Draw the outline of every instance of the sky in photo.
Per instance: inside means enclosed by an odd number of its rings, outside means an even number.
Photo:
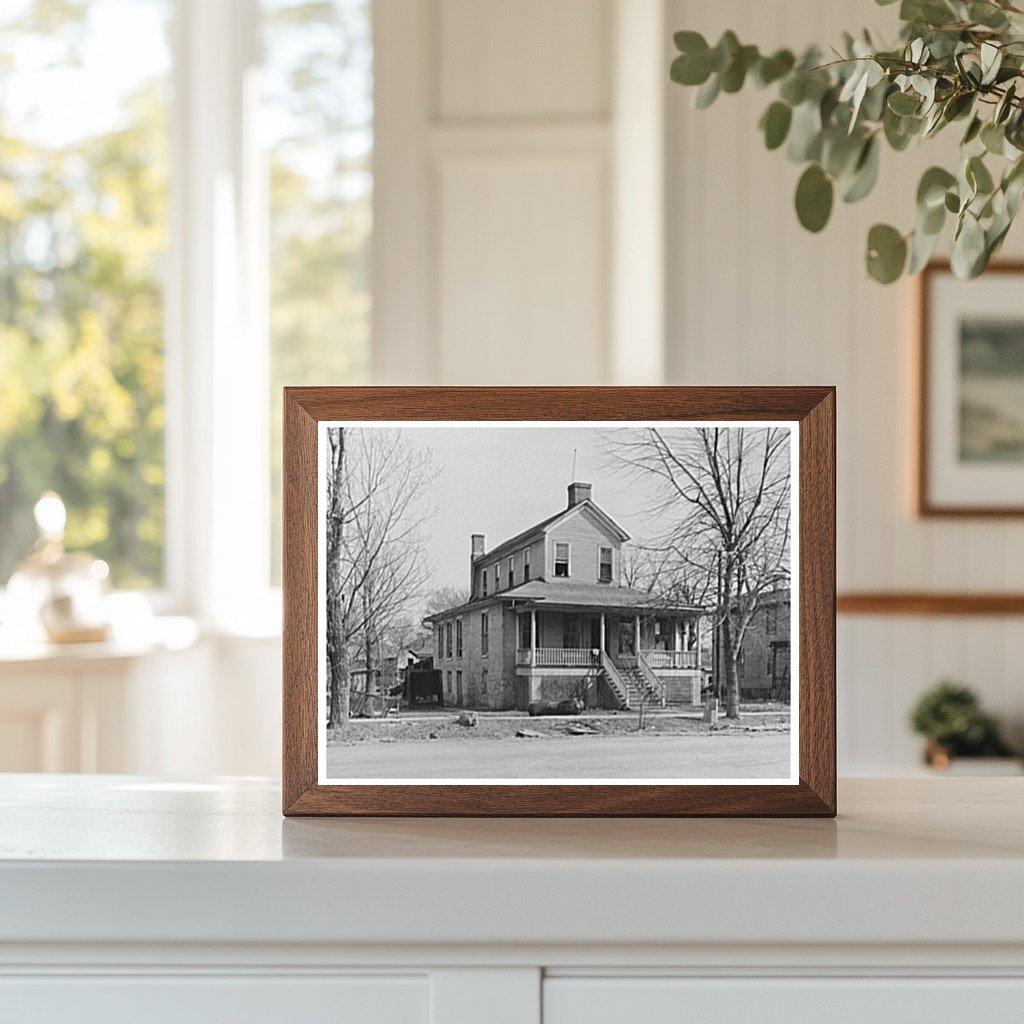
[[[658,504],[659,490],[655,479],[644,480],[628,473],[609,452],[607,441],[613,433],[637,432],[637,428],[609,428],[566,426],[539,427],[461,426],[455,427],[403,426],[404,439],[411,450],[429,453],[432,475],[429,484],[418,493],[413,506],[423,518],[423,535],[433,581],[430,591],[452,586],[468,591],[471,533],[485,534],[487,551],[567,506],[567,485],[574,480],[593,484],[592,500],[638,542],[650,542],[665,531],[676,511],[653,516],[647,510]]]

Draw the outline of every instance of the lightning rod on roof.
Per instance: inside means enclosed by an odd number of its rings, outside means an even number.
[[[571,480],[576,480],[576,469],[578,448],[574,448],[573,453]]]

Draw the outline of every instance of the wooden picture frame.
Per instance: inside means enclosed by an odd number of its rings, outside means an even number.
[[[915,352],[916,405],[912,504],[914,513],[921,518],[1003,518],[1024,516],[1024,504],[1013,500],[982,500],[990,471],[982,464],[967,467],[958,474],[952,467],[951,441],[940,441],[949,434],[954,412],[950,407],[955,398],[952,380],[954,352],[949,351],[947,318],[951,307],[961,313],[984,310],[993,290],[1005,287],[1007,277],[1018,276],[1017,289],[1024,283],[1024,261],[1005,261],[991,262],[982,278],[962,283],[954,278],[948,261],[934,261],[923,270],[917,281],[917,334]],[[935,351],[937,333],[942,335],[943,358]],[[958,297],[937,294],[940,287],[945,290],[956,288]],[[959,477],[962,496],[949,496]],[[1008,309],[1019,300],[1007,289]],[[1011,467],[1024,480],[1023,460],[1019,468]],[[936,401],[936,391],[945,395],[945,401]],[[1014,318],[1024,323],[1024,314],[1015,313]],[[966,427],[960,423],[961,437]]]
[[[614,387],[470,388],[439,387],[285,388],[284,401],[283,591],[284,613],[283,682],[283,812],[287,815],[419,816],[832,816],[836,815],[835,626],[835,390],[829,387],[627,388]],[[792,537],[799,553],[793,584],[799,583],[795,612],[798,692],[792,776],[783,784],[557,784],[325,784],[320,781],[318,751],[321,710],[318,689],[320,648],[318,475],[321,425],[353,422],[436,425],[440,421],[481,425],[611,424],[686,423],[696,431],[703,423],[777,421],[789,425],[800,472],[790,486],[798,516]]]

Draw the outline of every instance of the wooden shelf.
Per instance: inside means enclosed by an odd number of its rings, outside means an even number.
[[[854,592],[840,593],[837,597],[837,614],[844,615],[951,616],[1007,616],[1024,615],[1024,593],[966,593],[926,592]]]

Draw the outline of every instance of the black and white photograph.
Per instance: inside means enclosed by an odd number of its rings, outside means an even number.
[[[791,481],[797,479],[798,425],[790,422],[491,423],[341,422],[319,424],[319,780],[322,784],[533,783],[797,783],[797,506]]]

